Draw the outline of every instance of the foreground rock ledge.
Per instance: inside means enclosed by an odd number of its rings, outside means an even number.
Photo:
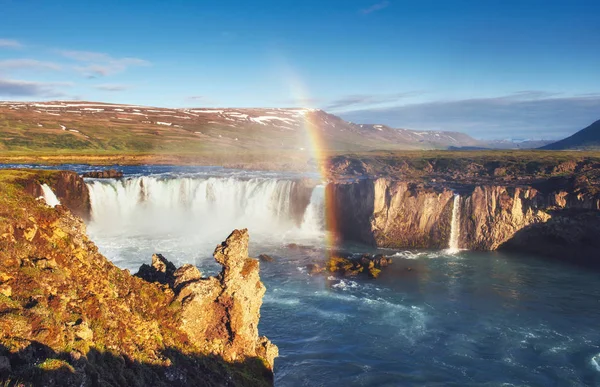
[[[52,178],[48,172],[0,171],[0,384],[17,381],[25,385],[62,386],[264,386],[273,384],[272,366],[278,349],[265,338],[258,336],[259,311],[265,289],[259,279],[258,262],[247,257],[248,233],[244,230],[236,231],[215,250],[215,259],[223,265],[222,273],[216,277],[203,278],[197,269],[189,264],[178,269],[156,254],[151,271],[158,275],[156,281],[149,282],[115,266],[98,252],[97,248],[86,236],[84,223],[62,205],[52,209],[27,192],[32,182],[41,177],[46,180]]]
[[[194,341],[212,353],[221,356],[227,361],[234,362],[250,357],[259,357],[265,360],[269,370],[273,369],[274,358],[278,355],[278,348],[265,337],[258,337],[258,326],[262,299],[266,290],[259,277],[259,261],[248,257],[248,234],[247,229],[233,231],[227,239],[215,249],[214,258],[223,268],[218,276],[204,278],[194,265],[185,265],[178,269],[161,255],[153,255],[152,266],[143,265],[136,276],[151,282],[157,282],[167,286],[175,292],[175,299],[181,306],[180,329]]]

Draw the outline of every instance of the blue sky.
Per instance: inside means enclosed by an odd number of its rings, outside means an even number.
[[[432,0],[258,1],[72,1],[0,0],[0,100],[41,100],[74,99],[171,107],[204,106],[266,107],[305,106],[321,108],[355,122],[388,124],[395,127],[462,131],[479,138],[561,138],[600,118],[600,1],[505,0],[437,1]]]

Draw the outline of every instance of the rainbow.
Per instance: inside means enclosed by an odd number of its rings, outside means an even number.
[[[315,122],[311,114],[311,110],[317,110],[311,106],[311,99],[307,89],[296,74],[287,66],[286,79],[292,95],[299,105],[305,108],[309,109],[304,116],[304,129],[308,136],[311,155],[317,164],[317,169],[322,181],[327,182],[329,176],[326,150],[328,148],[324,137],[324,133],[321,129]],[[334,191],[325,186],[325,204],[326,245],[328,254],[335,250],[337,243],[338,228],[335,202]]]

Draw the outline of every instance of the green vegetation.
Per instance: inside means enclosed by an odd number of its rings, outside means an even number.
[[[134,277],[108,262],[85,236],[82,223],[62,208],[50,208],[30,195],[31,188],[42,182],[51,182],[62,172],[38,170],[0,170],[0,358],[11,363],[12,371],[0,375],[0,384],[19,385],[56,385],[54,380],[65,386],[79,386],[86,380],[97,380],[97,385],[141,386],[146,385],[167,386],[171,374],[183,378],[190,385],[222,385],[225,379],[237,386],[260,386],[269,384],[269,376],[259,358],[233,364],[213,355],[199,343],[191,342],[178,326],[181,303],[173,301],[172,292]]]

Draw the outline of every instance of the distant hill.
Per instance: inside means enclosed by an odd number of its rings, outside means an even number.
[[[503,149],[507,150],[514,149],[535,149],[552,143],[555,141],[547,140],[526,140],[522,141],[500,140],[493,140],[486,143],[488,147],[495,149]]]
[[[317,137],[320,149],[333,151],[448,149],[452,146],[457,147],[479,146],[480,142],[463,133],[436,131],[419,131],[393,128],[383,125],[364,125],[351,123],[321,110],[296,108],[201,108],[177,109],[76,101],[60,102],[0,102],[0,151],[23,152],[82,152],[103,153],[160,152],[166,154],[199,154],[218,153],[232,155],[248,152],[259,152],[309,154],[313,143]]]
[[[600,119],[589,126],[579,131],[571,136],[564,139],[542,147],[539,149],[550,150],[596,150],[600,149]]]

